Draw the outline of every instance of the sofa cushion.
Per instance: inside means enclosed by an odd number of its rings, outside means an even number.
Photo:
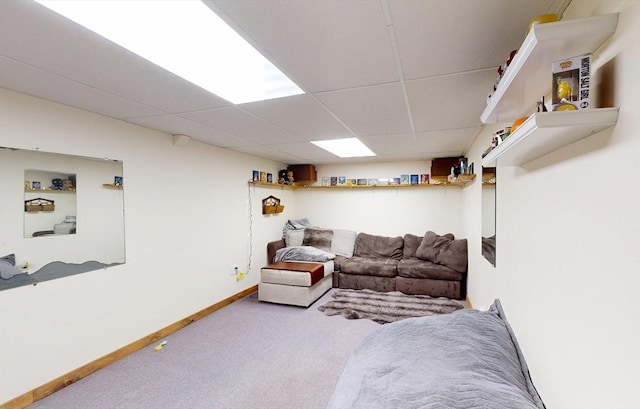
[[[403,251],[403,244],[404,242],[402,237],[391,237],[371,235],[364,233],[359,233],[356,238],[356,241],[354,255],[356,256],[368,258],[388,258],[399,261],[402,257]]]
[[[292,246],[302,246],[302,245],[304,238],[304,229],[300,229],[302,230],[291,230],[286,232],[284,236],[284,239],[287,247]]]
[[[331,244],[330,250],[332,253],[346,257],[351,257],[353,256],[357,232],[349,230],[333,229],[333,238]]]
[[[429,230],[423,238],[422,242],[416,251],[416,256],[421,259],[446,266],[462,273],[466,271],[467,267],[467,239],[455,240],[453,234],[447,234],[440,236]]]
[[[329,229],[311,228],[306,228],[304,231],[303,243],[301,244],[304,246],[312,246],[325,251],[330,251],[333,237],[333,231]]]
[[[404,242],[403,253],[403,258],[416,258],[416,252],[418,248],[422,242],[424,236],[419,236],[411,234],[405,234],[403,238]]]
[[[409,278],[445,280],[460,281],[463,279],[463,274],[453,269],[446,266],[415,258],[404,258],[398,263],[397,270],[397,275],[402,277]]]
[[[397,274],[397,266],[399,261],[391,258],[380,258],[354,256],[345,260],[340,263],[340,272],[346,274],[351,274],[384,277],[395,277]]]

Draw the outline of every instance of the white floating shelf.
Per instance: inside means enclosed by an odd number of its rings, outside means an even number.
[[[559,60],[593,52],[615,32],[618,21],[618,12],[594,17],[540,24],[534,24],[498,85],[481,117],[482,123],[510,122],[520,117],[527,116],[534,108],[536,102],[543,96],[551,94],[552,82],[552,62]]]
[[[575,111],[544,112],[532,115],[513,133],[481,160],[483,167],[506,166],[518,166],[554,151],[562,147],[612,126],[617,122],[619,108],[601,108]]]

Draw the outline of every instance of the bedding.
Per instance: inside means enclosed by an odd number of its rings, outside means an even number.
[[[55,261],[45,265],[37,271],[32,274],[21,274],[5,280],[0,280],[0,290],[2,290],[29,285],[36,285],[37,283],[91,271],[105,268],[121,264],[117,263],[107,264],[96,261],[88,261],[78,264]]]
[[[541,409],[545,407],[530,378],[528,369],[513,332],[504,314],[499,300],[495,300],[489,311],[463,310],[450,314],[408,319],[383,326],[365,338],[352,354],[336,387],[328,406],[329,409],[358,408],[395,408],[439,408],[462,409],[474,408],[493,409]]]
[[[324,262],[335,259],[335,255],[326,251],[309,246],[293,246],[291,247],[287,247],[277,250],[274,261],[296,261],[319,262]]]

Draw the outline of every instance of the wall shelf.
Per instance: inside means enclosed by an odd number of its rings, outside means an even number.
[[[476,178],[476,174],[461,174],[456,180],[449,182],[446,177],[433,177],[430,184],[422,184],[390,185],[362,185],[340,186],[303,185],[284,185],[272,183],[249,181],[249,185],[271,188],[278,189],[291,189],[295,190],[300,189],[324,189],[331,190],[360,189],[390,189],[421,188],[433,188],[450,187],[461,188],[467,186]]]
[[[247,183],[251,186],[258,187],[262,187],[276,189],[294,189],[297,187],[293,185],[289,185],[274,183],[270,183],[258,181],[251,181],[251,180]]]
[[[111,189],[119,190],[123,190],[123,185],[107,184],[103,184],[103,187]]]
[[[521,165],[602,130],[614,125],[617,121],[618,115],[618,108],[602,108],[578,111],[545,112],[532,115],[513,133],[481,160],[484,167],[492,167],[497,165],[506,166],[514,166]]]
[[[25,193],[44,194],[42,193],[51,194],[49,193],[58,194],[76,194],[76,190],[65,190],[45,189],[25,189]]]
[[[593,52],[615,32],[618,21],[618,12],[594,17],[541,24],[535,24],[529,32],[488,103],[481,117],[483,123],[511,122],[520,117],[526,117],[534,110],[535,104],[542,96],[551,94],[552,80],[551,67],[553,61]]]

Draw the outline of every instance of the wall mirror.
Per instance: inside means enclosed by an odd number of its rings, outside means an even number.
[[[484,167],[482,174],[482,254],[495,268],[496,262],[496,187],[497,175],[495,167],[489,168]]]
[[[36,283],[125,263],[123,162],[118,160],[85,157],[1,147],[0,152],[0,188],[3,193],[0,202],[0,258],[11,255],[15,262],[12,276],[0,279],[0,290]]]

